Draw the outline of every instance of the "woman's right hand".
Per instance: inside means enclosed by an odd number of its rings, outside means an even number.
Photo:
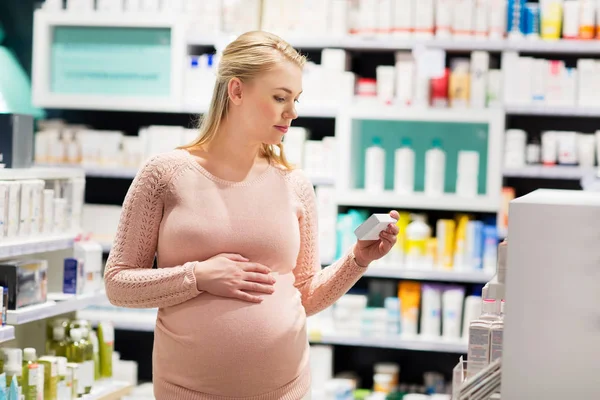
[[[228,254],[224,253],[215,256],[205,261],[198,263],[194,270],[198,290],[207,292],[214,295],[224,297],[238,299],[254,303],[260,303],[263,299],[259,296],[249,294],[248,292],[252,292],[268,294],[273,294],[275,279],[270,273],[271,269],[261,264],[251,262],[247,259],[238,254]]]

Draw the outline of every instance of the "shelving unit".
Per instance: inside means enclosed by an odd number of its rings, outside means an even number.
[[[57,294],[49,293],[47,302],[41,304],[24,307],[18,310],[11,310],[7,311],[7,324],[14,325],[19,325],[35,321],[42,320],[82,309],[92,305],[102,303],[107,301],[105,291],[99,291],[101,292],[85,294],[74,296],[65,295],[61,293]]]
[[[368,337],[342,336],[337,335],[317,335],[311,339],[311,343],[316,344],[325,344],[380,348],[438,352],[466,354],[467,350],[467,342],[460,340],[453,341],[440,339],[429,339],[418,336],[414,337],[404,337],[400,336],[394,337],[390,336],[378,337],[380,336]]]
[[[427,281],[455,282],[484,284],[490,280],[494,274],[486,273],[482,271],[441,270],[414,270],[397,267],[382,265],[370,266],[363,276],[370,277]]]
[[[494,213],[498,211],[500,205],[499,201],[485,196],[480,196],[473,198],[460,197],[456,195],[449,194],[439,197],[429,197],[423,194],[419,193],[408,195],[400,195],[390,191],[381,193],[370,193],[363,190],[351,190],[347,191],[336,193],[336,200],[339,205],[347,206],[388,208],[407,209],[430,210],[466,211],[475,212],[487,212]]]
[[[508,115],[546,116],[550,117],[554,116],[571,117],[583,117],[596,118],[600,117],[600,108],[580,107],[566,107],[539,105],[541,106],[514,106],[506,105],[505,110]]]
[[[15,339],[15,328],[12,326],[7,325],[5,326],[0,327],[0,343],[3,343]]]
[[[77,235],[73,234],[65,234],[54,236],[44,237],[4,239],[0,242],[0,259],[4,258],[15,257],[32,254],[43,253],[67,249],[72,248]]]
[[[85,178],[85,172],[79,168],[57,167],[35,167],[33,168],[22,168],[24,169],[16,168],[0,168],[0,180],[20,180],[31,179],[54,180],[77,178]]]
[[[563,166],[559,165],[553,166],[536,166],[526,166],[522,168],[512,169],[505,169],[503,173],[505,177],[518,178],[530,178],[553,179],[566,179],[577,180],[592,174],[596,171],[596,168],[584,168],[576,166]]]
[[[121,309],[112,307],[81,309],[77,314],[79,318],[86,319],[95,325],[99,322],[104,320],[111,321],[116,329],[141,332],[153,332],[156,324],[157,313],[157,309],[143,310]]]
[[[106,380],[104,381],[97,381],[94,385],[91,393],[82,397],[83,400],[119,400],[133,391],[133,386],[127,382],[124,382],[112,380]]]

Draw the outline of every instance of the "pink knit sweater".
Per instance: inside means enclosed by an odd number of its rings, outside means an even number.
[[[288,172],[272,165],[256,179],[239,183],[222,180],[210,174],[186,150],[176,150],[151,158],[138,173],[125,199],[119,227],[105,271],[106,294],[114,305],[133,308],[158,307],[153,357],[154,388],[157,400],[295,400],[303,398],[310,388],[309,351],[306,329],[306,317],[327,308],[355,284],[365,270],[354,262],[351,252],[333,265],[322,270],[319,259],[316,203],[312,184],[300,170]],[[194,268],[197,264],[220,253],[238,253],[252,261],[266,265],[276,272],[275,292],[258,305],[197,291]],[[158,269],[151,269],[156,253]]]

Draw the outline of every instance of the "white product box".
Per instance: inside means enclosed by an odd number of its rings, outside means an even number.
[[[379,236],[382,231],[386,230],[389,224],[395,224],[396,220],[392,218],[389,214],[372,214],[369,218],[358,227],[354,232],[358,240],[379,240],[381,236]]]
[[[412,105],[414,98],[415,85],[416,67],[414,59],[410,53],[396,53],[396,62],[395,66],[396,70],[396,80],[395,78],[396,86],[395,91],[397,104],[401,106],[407,106]]]
[[[557,399],[566,398],[591,400],[600,398],[600,387],[590,382],[597,382],[597,373],[600,369],[600,333],[598,299],[600,284],[598,264],[600,249],[597,245],[598,229],[591,221],[597,220],[600,213],[600,194],[596,192],[549,190],[538,190],[510,202],[510,221],[508,233],[508,258],[506,278],[506,307],[502,372],[502,400],[545,399]]]
[[[7,225],[7,237],[12,238],[16,237],[19,233],[20,211],[20,207],[21,203],[20,199],[21,185],[19,181],[11,181],[13,182],[8,182],[9,190],[8,210]]]
[[[123,12],[124,10],[124,5],[123,0],[96,0],[97,2],[96,7],[97,5],[97,11],[104,12]],[[172,1],[174,0],[169,0]]]
[[[340,49],[324,49],[321,54],[321,66],[328,70],[342,72],[350,70],[350,59],[349,54],[346,50]]]
[[[32,193],[34,185],[31,181],[27,181],[25,180],[20,182],[21,188],[20,195],[19,232],[19,236],[25,237],[31,235],[31,227],[32,205]]]
[[[476,51],[471,54],[471,81],[470,96],[471,108],[486,108],[488,74],[490,61],[490,57],[488,52]]]
[[[472,37],[474,33],[475,2],[475,0],[455,0],[452,30],[453,37],[459,39]]]
[[[330,31],[329,33],[336,37],[348,35],[349,31],[349,5],[347,0],[331,0],[331,10]]]
[[[31,198],[31,224],[30,229],[31,235],[38,235],[42,232],[43,212],[43,193],[45,185],[45,181],[41,180],[35,180],[31,182],[32,187]]]
[[[414,29],[414,36],[419,39],[428,39],[433,37],[435,25],[435,15],[434,0],[419,0],[416,1]]]
[[[578,81],[578,91],[577,105],[583,107],[593,107],[598,104],[597,95],[598,86],[595,81],[598,80],[597,69],[598,69],[596,60],[590,59],[579,59],[577,63],[577,69],[579,78]]]
[[[307,129],[300,127],[290,127],[287,133],[284,138],[283,143],[284,148],[286,157],[289,162],[293,165],[302,166],[302,162],[304,157],[304,149],[305,143],[309,136],[309,133]]]
[[[42,228],[42,233],[46,235],[51,235],[53,230],[54,210],[54,203],[55,191],[52,189],[45,189],[43,192],[43,197]]]
[[[9,185],[5,182],[0,181],[0,239],[6,236],[8,213],[9,187]]]
[[[66,233],[68,225],[67,212],[67,200],[64,198],[54,198],[53,211],[54,212],[53,219],[54,224],[53,231],[55,234]]]
[[[395,0],[393,7],[394,11],[393,26],[393,32],[394,36],[407,38],[412,36],[415,28],[416,8],[416,0]]]
[[[393,27],[394,20],[393,15],[393,0],[378,0],[377,5],[377,11],[378,15],[377,20],[377,34],[384,36],[390,35],[392,31]]]

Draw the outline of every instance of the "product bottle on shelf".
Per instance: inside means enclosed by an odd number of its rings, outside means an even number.
[[[500,316],[498,312],[495,299],[484,299],[482,307],[482,315],[477,319],[471,322],[469,326],[468,351],[467,356],[467,378],[472,377],[487,366],[490,362],[491,338],[492,327],[494,323],[500,320]]]
[[[38,395],[38,375],[39,371],[38,367],[36,350],[33,348],[25,348],[23,352],[22,375],[22,391],[24,395],[24,400],[36,400]]]
[[[407,244],[406,249],[406,267],[412,269],[424,269],[427,250],[427,242],[431,235],[431,229],[427,224],[425,215],[414,214],[412,217],[412,222],[407,226],[406,233]]]
[[[100,349],[98,337],[95,331],[91,330],[89,337],[91,344],[92,342],[93,350],[94,373],[94,380],[97,381],[101,379],[100,361],[100,357],[99,355]]]
[[[66,339],[65,328],[64,326],[59,325],[53,327],[52,335],[52,339],[53,340],[49,341],[47,352],[48,355],[65,357],[66,355],[68,343]]]
[[[82,333],[82,337],[81,342],[84,347],[84,357],[85,359],[83,369],[84,367],[85,381],[84,386],[85,394],[91,393],[92,388],[95,378],[94,348],[92,343],[89,338],[89,332],[88,328],[80,328]]]
[[[385,151],[381,144],[381,139],[378,137],[374,137],[371,146],[367,148],[365,162],[365,188],[367,192],[383,192],[385,183]]]
[[[493,362],[498,359],[502,357],[503,349],[503,342],[504,320],[504,306],[505,302],[502,299],[501,306],[501,312],[498,320],[494,321],[491,326],[490,341],[490,362]]]
[[[394,192],[401,194],[412,194],[414,191],[414,180],[415,158],[415,153],[411,146],[411,140],[408,138],[403,138],[401,147],[395,151],[394,188]]]
[[[445,168],[446,158],[445,153],[442,148],[441,140],[436,138],[432,142],[432,148],[426,151],[425,162],[425,195],[435,197],[442,196],[444,193],[445,179]]]
[[[102,378],[111,378],[113,375],[112,365],[114,345],[114,326],[109,322],[100,322],[98,325],[98,337],[100,348],[99,355],[100,359],[101,373]]]
[[[67,348],[67,358],[69,363],[76,364],[78,368],[72,368],[77,371],[73,371],[74,376],[77,375],[77,381],[76,388],[74,382],[74,392],[78,395],[85,395],[85,385],[87,381],[86,377],[85,368],[86,355],[85,344],[82,340],[83,336],[81,328],[70,328],[70,342]],[[75,376],[72,380],[75,381]]]
[[[4,350],[5,354],[5,364],[4,369],[6,376],[7,387],[9,388],[9,394],[8,399],[11,399],[11,395],[15,398],[20,399],[22,398],[23,388],[23,381],[22,377],[23,369],[22,363],[23,357],[23,353],[21,349],[15,348],[8,348]]]

